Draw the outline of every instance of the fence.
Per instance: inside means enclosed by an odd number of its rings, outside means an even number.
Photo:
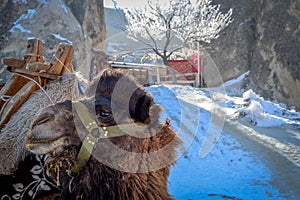
[[[110,62],[110,66],[113,68],[119,68],[128,70],[140,83],[144,85],[161,84],[172,84],[172,74],[167,66],[162,65],[144,64],[136,63],[114,62]],[[168,60],[169,64],[175,72],[176,84],[180,84],[198,86],[203,86],[204,82],[202,72],[203,67],[202,56],[194,56],[187,60]]]

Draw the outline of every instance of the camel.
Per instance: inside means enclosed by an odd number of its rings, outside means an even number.
[[[26,147],[31,154],[50,155],[45,166],[47,174],[56,184],[60,188],[60,192],[50,195],[60,199],[97,199],[152,200],[174,199],[168,192],[167,183],[171,165],[175,163],[176,157],[176,149],[181,143],[175,132],[171,129],[169,121],[159,122],[160,106],[154,103],[153,99],[145,89],[136,82],[134,78],[120,70],[106,69],[92,83],[86,93],[86,97],[77,101],[65,101],[43,109],[35,119],[32,125],[30,133],[26,136]]]
[[[40,90],[34,92],[24,104],[11,118],[4,128],[1,129],[0,136],[0,174],[6,175],[10,175],[14,173],[18,168],[20,162],[24,160],[26,155],[26,150],[25,146],[24,139],[31,124],[33,120],[36,116],[39,111],[40,110],[52,104],[52,102],[55,103],[61,102],[68,99],[69,100],[78,93],[74,87],[77,83],[78,78],[75,78],[75,74],[71,73],[66,73],[68,74],[63,75],[61,80],[57,81],[51,81],[44,87],[44,91]],[[51,97],[51,102],[50,100],[48,97]]]

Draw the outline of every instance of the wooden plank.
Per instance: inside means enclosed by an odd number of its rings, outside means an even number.
[[[177,74],[174,76],[179,77],[190,76],[197,75],[197,73],[185,73],[183,74]],[[162,75],[159,77],[166,78],[170,78],[173,76],[171,75]]]
[[[21,69],[28,70],[34,72],[45,72],[49,70],[50,66],[49,64],[46,64],[38,62],[33,62],[35,63],[29,63],[24,66],[26,67],[21,68],[9,66],[5,66],[5,70],[10,71],[8,72],[13,72],[17,69]]]
[[[43,45],[41,41],[37,39],[29,39],[27,42],[26,51],[24,57],[24,59],[26,63],[37,62],[44,62],[43,53]]]
[[[14,73],[1,90],[0,93],[0,97],[3,96],[12,96],[16,94],[25,84],[29,82],[29,80],[23,77],[21,77],[15,74]],[[27,41],[26,52],[24,56],[24,59],[25,63],[34,62],[38,61],[36,56],[31,57],[33,56],[31,55],[36,55],[38,52],[39,47],[37,46],[42,42],[40,42],[36,39],[31,39]],[[1,109],[5,102],[2,100],[0,100],[0,109]]]
[[[60,80],[61,78],[61,76],[56,74],[50,74],[46,72],[36,72],[24,69],[19,69],[17,68],[12,70],[13,73],[17,73],[21,74],[26,75],[31,78],[38,77],[54,80]],[[42,84],[41,86],[43,86]]]
[[[189,80],[191,81],[185,80],[177,80],[177,84],[184,84],[182,85],[187,84],[193,84],[196,82],[193,80]],[[159,85],[160,84],[172,84],[172,81],[160,81]]]
[[[4,108],[1,113],[0,126],[0,128],[3,128],[5,124],[9,121],[10,117],[20,108],[23,103],[27,101],[30,96],[34,91],[38,89],[38,86],[33,82],[29,82],[24,86],[12,97],[11,98]]]
[[[10,118],[28,99],[35,90],[39,89],[35,82],[29,80],[21,76],[22,75],[29,77],[36,80],[38,76],[38,81],[42,87],[46,84],[47,79],[59,80],[61,77],[60,75],[68,71],[72,71],[72,60],[74,52],[73,46],[65,43],[59,45],[58,50],[49,64],[44,64],[43,53],[43,45],[41,41],[36,39],[30,39],[27,44],[26,51],[24,56],[24,60],[15,59],[13,58],[3,59],[3,63],[7,65],[7,69],[14,73],[9,81],[3,87],[0,92],[0,96],[10,96],[11,98],[6,102],[3,100],[0,101],[0,106],[1,110],[0,117],[0,129],[8,122]]]
[[[6,68],[4,69],[10,72],[15,72],[16,69],[25,70],[33,72],[46,72],[50,67],[50,65],[42,63],[34,62],[36,63],[28,63],[25,67],[21,68],[15,67],[7,66],[3,67]]]
[[[38,45],[39,44],[37,40],[38,39],[29,39],[27,42],[26,52],[24,56],[24,59],[26,63],[35,62],[37,61]]]
[[[37,55],[37,62],[44,63],[45,61],[43,55],[43,45],[42,41],[38,40],[38,44]]]
[[[21,60],[22,59],[12,58],[5,58],[1,60],[2,64],[12,67],[21,68],[27,63],[34,62],[38,62],[43,63],[44,61],[42,54],[43,52],[43,46],[41,41],[34,39],[30,39],[32,40],[28,40],[27,46],[26,48],[26,52],[24,56],[25,59]]]
[[[73,46],[70,46],[68,49],[68,53],[66,59],[64,63],[64,66],[62,70],[61,74],[65,74],[65,73],[73,71],[72,70],[72,61],[74,53],[74,50]]]
[[[69,53],[69,49],[72,48],[74,48],[70,45],[65,43],[61,43],[58,48],[58,49],[52,59],[50,63],[50,69],[46,72],[54,74],[61,74],[63,70],[64,66],[65,63]]]
[[[37,47],[37,53],[36,62],[41,63],[45,62],[45,61],[43,57],[43,44],[41,40],[36,39],[35,42],[37,43],[35,43]],[[46,84],[47,80],[45,79],[40,79],[39,77],[39,82],[41,86],[44,86]],[[35,63],[33,62],[31,62],[27,64],[28,68],[30,63]],[[49,67],[48,70],[50,67],[49,65]]]
[[[43,63],[39,62],[35,62],[33,63],[28,63],[25,67],[25,69],[35,72],[48,71],[50,69],[50,65],[48,64]]]
[[[3,87],[0,92],[0,97],[5,96],[12,96],[16,94],[29,80],[19,76],[15,74],[14,73],[11,77]],[[0,110],[5,102],[6,101],[1,100],[0,101]]]
[[[24,67],[25,63],[26,64],[25,60],[22,60],[14,58],[5,58],[1,60],[1,63],[8,66],[17,68],[21,68]]]

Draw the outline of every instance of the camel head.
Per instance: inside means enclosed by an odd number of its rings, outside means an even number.
[[[138,85],[132,77],[121,71],[115,70],[105,70],[92,82],[86,93],[86,97],[82,101],[90,111],[91,118],[94,118],[99,127],[108,127],[121,124],[138,123],[149,124],[158,122],[158,118],[161,108],[153,102],[152,98],[142,86]],[[26,138],[26,146],[29,151],[35,154],[49,154],[53,153],[57,154],[61,152],[70,145],[79,146],[86,132],[79,120],[77,115],[72,108],[72,101],[66,101],[48,107],[42,110],[34,120],[31,131]]]

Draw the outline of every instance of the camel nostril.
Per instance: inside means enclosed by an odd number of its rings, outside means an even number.
[[[41,125],[42,124],[48,122],[46,121],[50,121],[50,118],[49,117],[45,117],[47,118],[37,119],[38,120],[34,121],[33,126]]]

